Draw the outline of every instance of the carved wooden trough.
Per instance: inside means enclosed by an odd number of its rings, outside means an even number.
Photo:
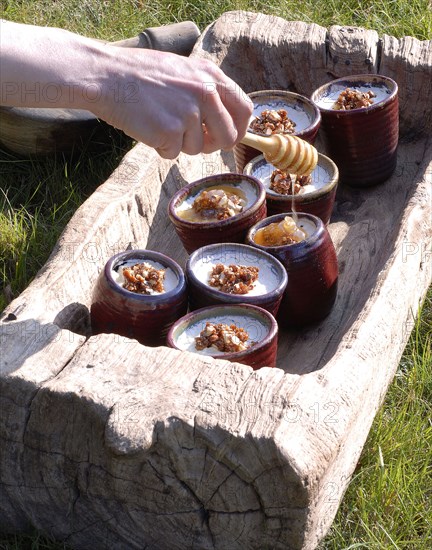
[[[153,150],[138,144],[110,177],[77,212],[58,241],[52,255],[30,286],[7,308],[0,321],[1,355],[1,464],[0,527],[6,531],[23,531],[35,527],[79,548],[230,549],[313,549],[328,530],[362,449],[372,421],[393,376],[412,327],[414,315],[431,281],[432,95],[432,43],[408,38],[379,37],[375,31],[338,27],[329,28],[244,12],[225,13],[201,37],[192,55],[212,58],[247,91],[272,88],[289,89],[308,96],[316,87],[335,77],[362,72],[379,72],[395,79],[400,87],[401,133],[397,171],[387,183],[363,191],[340,187],[330,229],[337,250],[340,267],[340,288],[332,315],[313,329],[281,333],[277,368],[253,371],[249,367],[161,347],[153,349],[114,335],[89,336],[88,314],[94,280],[109,257],[128,247],[158,249],[185,265],[186,255],[165,213],[170,196],[187,182],[216,171],[233,169],[231,153],[179,158],[176,162],[161,160]]]

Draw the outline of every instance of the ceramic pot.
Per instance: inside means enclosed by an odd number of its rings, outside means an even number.
[[[320,111],[310,99],[302,95],[287,91],[281,90],[262,90],[249,93],[248,95],[253,103],[253,112],[251,118],[251,122],[265,110],[273,110],[286,109],[288,118],[296,124],[295,131],[291,134],[299,137],[312,144],[314,143],[321,121]],[[234,155],[237,172],[242,172],[246,164],[261,152],[252,147],[239,143],[234,148]],[[258,133],[249,128],[247,132]]]
[[[130,250],[116,255],[109,259],[96,282],[93,294],[91,308],[91,321],[93,334],[104,333],[114,333],[137,340],[141,343],[150,346],[161,345],[165,343],[167,333],[171,325],[187,311],[187,290],[185,276],[182,269],[174,260],[156,251],[144,250]],[[142,262],[149,262],[159,268],[166,269],[165,276],[165,292],[151,295],[139,294],[125,289],[119,279],[122,268]]]
[[[247,236],[247,243],[257,247],[277,257],[287,270],[289,283],[286,289],[276,318],[281,326],[292,327],[300,327],[317,322],[325,318],[330,312],[336,299],[338,278],[338,263],[334,246],[327,229],[321,219],[310,214],[299,214],[297,225],[305,231],[307,236],[304,240],[294,244],[287,244],[279,246],[263,246],[256,243],[255,238],[257,231],[268,224],[280,222],[288,214],[277,214],[259,222],[251,228]]]
[[[203,178],[188,185],[179,190],[172,198],[168,207],[168,214],[185,249],[189,253],[205,245],[223,242],[244,242],[247,231],[255,223],[266,216],[265,190],[262,184],[255,178],[241,174],[231,173],[224,173]],[[222,189],[227,190],[233,190],[242,194],[245,204],[243,210],[237,214],[226,219],[215,220],[191,221],[184,216],[192,210],[192,204],[202,191],[212,189]]]
[[[329,155],[339,168],[341,182],[356,187],[366,187],[383,182],[391,176],[395,169],[397,161],[397,149],[399,133],[398,86],[392,79],[381,75],[365,74],[345,77],[334,80],[318,88],[312,95],[312,100],[320,110],[322,118],[322,128],[326,137]],[[376,96],[370,106],[348,110],[335,110],[333,107],[341,92],[349,88],[363,92],[372,91]]]
[[[250,366],[255,369],[265,366],[272,367],[276,366],[278,330],[276,319],[267,311],[254,305],[238,304],[240,305],[219,305],[202,308],[188,314],[174,323],[168,334],[167,343],[170,347],[221,359],[238,362]],[[242,351],[228,353],[219,351],[213,347],[198,351],[195,346],[195,339],[205,327],[207,322],[234,325],[245,330],[249,336],[248,342],[252,341],[253,345]]]
[[[335,163],[328,157],[319,153],[317,166],[311,175],[312,180],[310,185],[305,186],[305,191],[300,194],[290,195],[282,195],[270,189],[270,177],[275,168],[265,160],[263,155],[260,155],[251,160],[244,168],[244,173],[257,178],[262,182],[266,190],[266,194],[267,212],[269,216],[279,213],[283,213],[293,211],[312,214],[318,217],[327,225],[330,220],[334,205],[339,176],[338,169]]]
[[[232,243],[223,243],[204,246],[192,253],[187,262],[185,271],[188,283],[189,295],[189,306],[191,311],[207,306],[221,304],[235,304],[244,303],[260,306],[276,316],[288,280],[285,268],[276,258],[262,250],[244,244]],[[258,268],[258,278],[250,291],[245,294],[229,293],[209,285],[209,276],[212,270],[217,264],[241,266],[249,267],[253,266]]]

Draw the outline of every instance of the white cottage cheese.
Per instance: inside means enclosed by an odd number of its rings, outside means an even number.
[[[121,288],[125,282],[125,279],[122,272],[123,268],[130,267],[140,263],[147,263],[156,269],[165,269],[164,288],[164,292],[159,292],[152,290],[149,291],[149,295],[160,295],[174,289],[178,284],[178,280],[177,276],[173,270],[159,263],[149,259],[138,258],[136,259],[132,259],[117,265],[111,272],[112,278]]]
[[[197,350],[195,346],[195,338],[199,336],[200,332],[205,328],[206,322],[221,323],[228,325],[235,324],[237,327],[242,328],[248,333],[249,337],[247,341],[248,346],[253,342],[260,342],[268,335],[269,331],[267,326],[255,317],[251,317],[238,314],[229,315],[209,316],[204,319],[198,320],[188,325],[184,331],[176,338],[175,344],[179,349],[205,355],[225,355],[215,347],[206,348],[202,350]]]

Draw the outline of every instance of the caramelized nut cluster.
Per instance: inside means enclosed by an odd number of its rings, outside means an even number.
[[[304,186],[310,184],[312,180],[311,175],[305,175],[301,176],[287,173],[276,168],[272,173],[270,179],[270,189],[282,195],[294,195],[299,193]]]
[[[259,267],[251,266],[236,265],[232,264],[227,266],[221,263],[217,263],[213,268],[208,281],[210,286],[214,287],[223,292],[233,294],[247,294],[254,286],[254,282],[258,279]]]
[[[306,233],[296,225],[295,221],[290,216],[286,216],[280,223],[272,223],[258,230],[255,235],[254,239],[256,243],[265,246],[278,246],[300,242],[306,238]]]
[[[150,263],[142,262],[129,267],[123,268],[122,272],[125,279],[123,286],[126,290],[137,293],[147,295],[156,292],[164,292],[164,286],[163,282],[165,277],[165,269],[156,269]]]
[[[199,336],[195,338],[195,346],[197,350],[202,350],[214,346],[221,352],[228,353],[243,351],[248,347],[246,343],[249,337],[248,333],[243,329],[233,324],[229,325],[218,323],[206,322],[206,326],[201,332]]]
[[[203,190],[193,202],[193,210],[197,213],[199,213],[202,218],[211,220],[212,219],[223,220],[233,216],[241,212],[244,206],[244,202],[238,195],[226,193],[224,190],[218,189],[212,190]]]
[[[363,108],[369,106],[374,102],[372,98],[376,97],[376,94],[372,91],[367,92],[363,92],[347,88],[341,92],[332,109],[339,110],[350,110],[359,108]]]
[[[295,132],[296,123],[291,120],[287,115],[287,111],[283,108],[278,110],[265,110],[251,122],[249,128],[258,133],[265,135],[270,135],[278,133],[286,133],[291,134]]]

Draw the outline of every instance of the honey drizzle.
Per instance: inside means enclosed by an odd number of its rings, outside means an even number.
[[[292,216],[296,225],[298,226],[299,219],[298,216],[295,206],[295,195],[293,194],[291,199],[292,207],[292,212],[293,216]]]

